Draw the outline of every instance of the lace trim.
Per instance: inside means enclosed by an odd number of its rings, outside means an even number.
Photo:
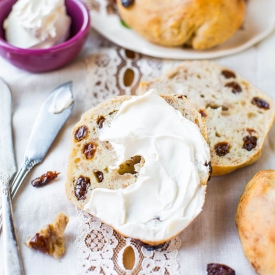
[[[78,260],[77,263],[77,274],[94,274],[117,275],[125,274],[138,275],[145,275],[149,274],[160,275],[165,275],[170,274],[175,275],[179,274],[177,260],[178,250],[181,244],[181,239],[177,237],[168,242],[161,248],[154,251],[150,251],[134,240],[129,238],[125,238],[116,232],[110,227],[100,222],[100,220],[85,212],[79,210],[78,213],[80,224],[78,231],[78,235],[76,239],[77,253]],[[126,270],[124,262],[124,254],[129,247],[132,249],[135,261],[131,270]]]

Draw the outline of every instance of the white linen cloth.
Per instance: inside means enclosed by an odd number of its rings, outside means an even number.
[[[75,105],[72,115],[58,136],[43,162],[32,170],[25,180],[13,203],[15,222],[26,275],[61,274],[77,274],[76,268],[78,259],[75,242],[78,232],[79,221],[76,209],[66,198],[64,184],[66,171],[70,134],[73,126],[80,118],[83,113],[103,99],[118,94],[116,89],[110,89],[109,93],[102,92],[104,96],[93,94],[93,77],[91,69],[93,57],[101,51],[108,51],[111,44],[92,31],[89,39],[79,56],[67,66],[57,71],[41,74],[33,74],[17,69],[0,57],[0,75],[10,86],[13,98],[13,116],[14,142],[18,168],[22,165],[25,148],[36,117],[43,102],[52,89],[63,83],[72,80]],[[262,156],[258,162],[250,166],[221,177],[212,178],[208,185],[206,203],[202,212],[195,220],[180,236],[182,243],[178,254],[179,274],[201,275],[206,274],[206,264],[212,262],[223,263],[235,269],[238,275],[256,274],[244,256],[235,226],[234,218],[239,198],[247,182],[260,170],[275,168],[275,128],[273,127],[270,132],[265,144]],[[259,44],[239,54],[214,60],[236,71],[246,78],[256,86],[275,98],[275,32],[269,37]],[[28,248],[24,243],[29,236],[33,236],[39,229],[53,220],[56,214],[61,211],[65,212],[69,217],[70,221],[65,232],[66,238],[66,254],[58,260]],[[47,186],[40,188],[33,188],[30,183],[31,179],[39,176],[49,170],[61,172],[58,178]],[[0,274],[3,274],[3,254],[2,243],[0,243]],[[157,64],[164,61],[158,59],[149,59]],[[141,56],[140,65],[146,57]],[[170,67],[173,62],[165,61]],[[101,71],[107,74],[111,72]]]

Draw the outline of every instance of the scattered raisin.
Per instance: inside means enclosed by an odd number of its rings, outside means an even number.
[[[251,102],[252,104],[257,106],[258,107],[262,109],[266,109],[265,110],[269,109],[269,104],[264,100],[258,97],[254,97]]]
[[[100,171],[97,170],[93,172],[95,177],[96,177],[98,183],[103,181],[104,179],[104,174]]]
[[[38,233],[36,233],[36,235],[30,240],[29,245],[34,249],[44,253],[47,254],[49,253],[48,241],[47,237],[44,236]]]
[[[234,93],[234,94],[242,92],[242,88],[241,87],[238,83],[234,82],[229,82],[231,83],[227,83],[225,86],[225,87],[232,88],[232,93]]]
[[[134,4],[134,0],[121,0],[121,4],[126,8],[127,8]]]
[[[78,200],[84,200],[86,197],[86,195],[90,186],[90,179],[88,177],[80,176],[77,180],[75,187],[75,196],[76,196]]]
[[[104,120],[105,122],[105,117],[101,116],[97,119],[98,128],[99,126],[100,130],[103,126]]]
[[[76,131],[74,135],[74,137],[76,141],[80,141],[84,139],[87,135],[88,131],[88,128],[85,126],[80,126]]]
[[[34,180],[31,181],[32,186],[35,187],[39,187],[43,186],[47,184],[53,180],[57,178],[57,177],[60,173],[49,171],[46,172],[48,173],[43,174],[39,177],[34,179]]]
[[[235,275],[235,271],[231,268],[228,266],[221,264],[213,263],[211,263],[207,265],[207,270],[208,274],[206,275]]]
[[[247,151],[251,151],[253,149],[257,146],[257,137],[255,136],[247,135],[249,136],[245,136],[243,139],[244,143],[243,144],[243,148],[247,150]]]
[[[236,78],[236,76],[234,72],[227,70],[223,70],[222,73],[223,76],[228,79],[229,78]]]
[[[214,148],[217,155],[220,156],[225,156],[229,151],[229,143],[227,142],[219,142],[221,143],[217,143]]]
[[[207,115],[203,110],[199,110],[199,114],[200,113],[202,117],[207,117]]]
[[[83,149],[83,153],[85,154],[86,158],[87,159],[91,159],[93,158],[96,151],[96,146],[95,144],[91,142],[92,143],[89,143],[85,144],[85,145]]]

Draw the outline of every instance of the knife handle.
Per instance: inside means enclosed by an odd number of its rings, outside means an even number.
[[[26,176],[30,171],[36,164],[40,163],[40,161],[29,159],[26,156],[25,159],[24,163],[20,169],[16,174],[10,186],[10,195],[11,199],[14,199],[15,196],[20,187],[24,180]],[[2,222],[2,216],[1,205],[0,207],[0,232],[1,234]]]
[[[41,162],[36,160],[35,160],[25,157],[25,159],[24,163],[20,169],[15,176],[15,177],[10,187],[11,198],[13,199],[18,191],[26,176],[34,166]]]
[[[10,177],[6,176],[0,178],[2,195],[2,207],[3,231],[3,237],[4,259],[4,271],[5,275],[20,275],[24,274],[22,261],[20,256],[19,247],[17,243],[16,235],[13,220],[13,215],[11,202],[10,191],[9,187]]]

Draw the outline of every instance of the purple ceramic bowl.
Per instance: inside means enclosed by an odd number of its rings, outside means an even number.
[[[70,37],[67,41],[47,49],[24,49],[13,46],[5,41],[5,33],[3,27],[3,23],[9,14],[16,0],[0,0],[0,55],[18,68],[36,73],[51,71],[63,66],[72,60],[79,52],[83,46],[88,36],[90,27],[90,18],[88,9],[81,0],[65,0],[68,15],[70,16],[72,20],[70,32]]]

